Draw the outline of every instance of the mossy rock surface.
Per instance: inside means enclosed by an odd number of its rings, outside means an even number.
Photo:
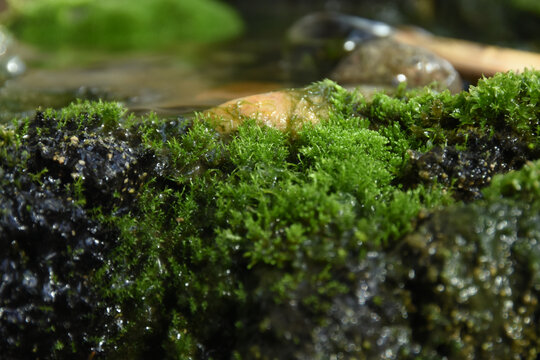
[[[502,354],[535,360],[540,335],[538,330],[539,204],[539,73],[530,70],[522,74],[500,74],[459,95],[424,90],[391,97],[381,94],[369,101],[326,80],[317,84],[331,107],[319,124],[308,124],[293,133],[260,126],[249,118],[233,132],[222,136],[201,117],[164,119],[152,115],[139,118],[127,114],[117,103],[79,102],[64,109],[39,111],[36,117],[0,128],[0,240],[5,251],[0,261],[4,274],[0,288],[0,352],[7,358],[147,358],[150,354],[162,358],[238,359],[325,359],[492,358]]]

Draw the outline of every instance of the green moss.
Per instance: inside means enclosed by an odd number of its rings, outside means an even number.
[[[540,162],[538,161],[528,163],[520,170],[497,176],[493,179],[491,185],[485,189],[484,194],[486,198],[495,201],[502,197],[512,198],[529,203],[536,203],[540,198]]]
[[[84,101],[79,100],[59,110],[48,109],[44,111],[43,116],[56,119],[59,128],[76,126],[80,130],[92,128],[99,126],[103,126],[105,131],[111,131],[118,128],[120,119],[125,115],[126,109],[122,107],[120,103],[99,101],[95,102],[86,100]]]
[[[536,71],[526,71],[522,74],[516,74],[512,72],[505,74],[498,74],[490,78],[480,80],[478,86],[470,88],[469,93],[465,95],[465,105],[456,116],[463,124],[479,126],[492,131],[502,128],[507,128],[523,136],[536,137],[539,129],[538,116],[540,112],[538,105],[540,100],[539,75]]]
[[[30,1],[10,1],[8,21],[8,27],[20,39],[45,48],[65,48],[72,47],[93,49],[98,48],[111,50],[130,49],[156,49],[184,43],[205,43],[229,39],[239,34],[242,28],[241,21],[235,12],[223,3],[213,0],[180,1],[170,0],[137,1],[115,0],[100,0],[96,1],[82,0],[75,1],[65,0],[32,0]]]
[[[408,93],[402,98],[393,98],[383,94],[377,94],[369,105],[361,110],[362,114],[375,121],[377,126],[398,122],[401,128],[415,139],[425,146],[449,143],[463,143],[466,139],[466,134],[471,131],[494,133],[498,131],[506,131],[520,137],[534,148],[538,145],[537,135],[539,128],[538,117],[539,111],[538,102],[540,97],[539,76],[537,71],[528,70],[521,74],[511,72],[504,74],[500,73],[490,78],[481,79],[476,86],[472,86],[469,91],[453,96],[448,92],[435,93],[428,89]]]
[[[517,9],[527,12],[535,14],[540,15],[540,4],[537,2],[533,0],[511,0],[509,3],[514,7]]]

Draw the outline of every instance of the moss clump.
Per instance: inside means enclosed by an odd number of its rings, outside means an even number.
[[[378,126],[397,121],[415,140],[428,146],[445,144],[447,142],[464,145],[471,131],[480,134],[491,134],[506,131],[518,137],[528,146],[536,149],[539,145],[538,132],[539,101],[540,97],[538,85],[540,79],[537,71],[526,71],[521,74],[510,72],[479,80],[478,86],[471,86],[470,90],[453,96],[449,92],[435,93],[427,89],[404,94],[395,98],[382,94],[376,95],[372,102],[362,110],[362,114],[376,121]]]
[[[536,203],[536,201],[540,196],[540,167],[537,162],[535,163],[528,163],[519,171],[511,172],[504,176],[499,176],[494,178],[489,188],[485,189],[484,194],[486,198],[494,202],[503,197],[511,198],[517,201],[522,201],[528,203]]]
[[[227,359],[231,358],[296,359],[351,357],[362,359],[475,356],[482,357],[517,353],[533,359],[538,340],[534,302],[537,298],[536,265],[537,163],[502,178],[494,176],[537,158],[537,108],[534,95],[540,87],[535,71],[520,75],[506,74],[482,81],[474,91],[453,96],[425,91],[396,98],[378,95],[370,102],[327,81],[315,85],[331,108],[317,124],[308,124],[292,133],[261,126],[249,118],[228,135],[220,135],[201,116],[189,119],[134,118],[111,103],[79,103],[59,111],[45,110],[31,120],[0,131],[2,190],[0,232],[20,240],[3,244],[9,250],[0,263],[13,264],[10,287],[3,287],[2,306],[22,315],[31,304],[38,304],[32,316],[45,320],[30,328],[22,318],[0,314],[0,332],[11,335],[0,342],[0,351],[13,359],[30,349],[43,358],[97,355],[113,358],[147,358],[150,354],[163,358]],[[45,285],[53,277],[61,289],[73,289],[71,298],[50,300],[42,290],[25,302],[18,300],[33,282],[26,272]],[[486,177],[472,185],[460,180],[460,173],[481,174],[484,167],[494,179],[483,198],[468,205],[454,205],[462,190],[477,193],[493,180]],[[484,101],[494,93],[519,88],[514,97],[493,110]],[[49,232],[38,253],[30,253],[32,233]],[[493,167],[474,161],[476,153],[504,165]],[[78,248],[79,237],[89,233],[97,241]],[[71,264],[66,276],[54,274],[65,269],[50,263]],[[29,206],[16,207],[16,194]],[[70,336],[57,342],[59,331]],[[489,313],[498,320],[489,327]],[[63,320],[78,319],[79,327]],[[516,102],[529,110],[513,109]],[[498,146],[523,142],[526,146]],[[58,204],[45,212],[47,204]]]
[[[172,0],[134,1],[117,0],[77,1],[55,0],[32,0],[23,2],[11,0],[7,19],[9,29],[20,39],[47,48],[59,48],[72,47],[93,49],[98,48],[111,50],[128,49],[155,49],[183,43],[207,43],[229,39],[239,34],[242,28],[241,20],[229,7],[215,0],[190,0],[176,1]]]
[[[530,13],[538,15],[540,15],[540,6],[537,2],[529,0],[513,0],[509,2],[514,7],[519,10]]]
[[[488,184],[494,174],[520,168],[529,159],[538,158],[540,153],[539,130],[539,74],[534,71],[526,71],[522,74],[516,74],[511,72],[480,80],[477,86],[454,96],[447,92],[437,94],[427,90],[405,94],[397,98],[391,98],[383,94],[376,95],[371,103],[358,110],[360,114],[371,119],[373,126],[386,133],[390,130],[399,135],[404,134],[408,142],[410,156],[412,161],[406,165],[411,167],[401,180],[404,184],[422,182],[430,184],[433,180],[457,190],[455,194],[457,199],[471,200],[481,196],[480,189]],[[393,142],[400,145],[399,136]]]

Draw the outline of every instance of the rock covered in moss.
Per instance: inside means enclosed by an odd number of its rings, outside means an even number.
[[[403,171],[401,180],[404,184],[421,182],[430,183],[437,182],[452,188],[457,199],[468,200],[481,197],[481,189],[488,184],[495,174],[519,168],[528,160],[537,159],[540,154],[540,145],[537,134],[540,109],[538,102],[540,98],[538,72],[528,71],[522,74],[508,73],[481,80],[478,85],[465,92],[452,96],[448,93],[434,94],[430,91],[414,95],[406,94],[401,98],[392,98],[382,94],[375,95],[372,101],[365,106],[357,109],[360,114],[373,120],[373,127],[388,126],[395,127],[391,132],[403,132],[407,134],[410,160],[405,166],[410,168]],[[401,144],[398,140],[394,146]]]
[[[12,358],[28,355],[28,349],[44,358],[88,357],[94,354],[112,358],[193,358],[210,359],[249,358],[272,359],[348,358],[371,359],[493,357],[499,353],[534,358],[537,345],[537,263],[538,163],[501,177],[496,175],[538,158],[538,73],[530,71],[520,75],[509,73],[482,82],[468,93],[453,95],[426,90],[397,96],[376,95],[371,102],[328,81],[313,85],[324,92],[328,110],[317,124],[308,121],[293,132],[260,125],[256,119],[245,118],[224,135],[208,124],[203,113],[191,120],[128,117],[115,103],[79,103],[59,111],[47,110],[13,128],[1,127],[1,191],[0,233],[8,251],[0,262],[10,272],[0,288],[6,310],[0,316],[1,348]],[[468,205],[457,203],[461,190],[475,194]],[[39,248],[26,241],[42,233]],[[493,169],[480,161],[502,163]],[[438,183],[421,174],[429,170]],[[459,174],[465,170],[469,173],[462,182]],[[444,154],[456,154],[455,158],[444,160]],[[62,295],[51,299],[50,290]]]
[[[247,357],[255,356],[264,359],[276,359],[286,357],[301,359],[324,359],[332,357],[367,359],[413,359],[417,358],[442,359],[490,359],[496,357],[523,359],[537,359],[540,340],[538,302],[540,287],[538,272],[540,268],[539,225],[540,165],[537,161],[516,172],[496,176],[493,185],[485,189],[485,199],[474,203],[451,206],[425,216],[417,230],[406,236],[402,242],[389,252],[371,252],[358,263],[354,277],[357,282],[348,293],[335,297],[322,325],[312,322],[298,301],[292,301],[280,307],[265,320],[264,334],[281,335],[280,347],[272,345],[267,348],[257,345]]]

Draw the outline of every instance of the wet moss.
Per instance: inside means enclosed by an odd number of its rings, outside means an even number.
[[[406,138],[410,159],[400,180],[403,184],[430,183],[436,181],[453,190],[456,198],[462,200],[471,200],[481,196],[480,189],[488,184],[494,174],[520,168],[528,160],[538,158],[540,154],[538,138],[539,123],[538,118],[539,80],[537,71],[526,71],[519,75],[511,72],[480,80],[477,86],[473,86],[469,91],[453,96],[447,92],[435,93],[427,89],[416,92],[404,93],[401,97],[393,98],[383,94],[376,95],[372,102],[358,110],[360,114],[370,119],[373,127],[387,133],[390,129],[402,139],[393,136],[393,142],[398,144]]]
[[[379,124],[387,124],[396,121],[416,140],[429,146],[436,144],[444,144],[447,140],[459,144],[464,143],[470,130],[491,134],[501,131],[506,131],[520,137],[529,147],[537,147],[538,113],[539,90],[538,85],[538,71],[526,71],[521,74],[510,72],[479,80],[478,86],[471,86],[469,90],[453,96],[448,92],[437,93],[427,89],[406,93],[395,99],[383,94],[378,94],[368,106],[362,110],[362,114],[374,120]]]
[[[332,106],[318,124],[308,124],[291,134],[247,120],[231,133],[222,136],[201,117],[169,119],[129,116],[115,103],[79,102],[63,110],[44,110],[33,119],[0,128],[0,239],[7,250],[0,260],[4,273],[0,301],[0,351],[8,358],[33,357],[174,358],[226,359],[232,358],[295,359],[357,358],[361,359],[493,357],[500,353],[534,359],[538,345],[536,300],[538,296],[538,163],[527,163],[537,158],[537,72],[486,79],[474,91],[453,95],[426,90],[393,98],[378,94],[371,102],[328,81],[315,84]],[[514,94],[494,109],[485,100],[500,91]]]

